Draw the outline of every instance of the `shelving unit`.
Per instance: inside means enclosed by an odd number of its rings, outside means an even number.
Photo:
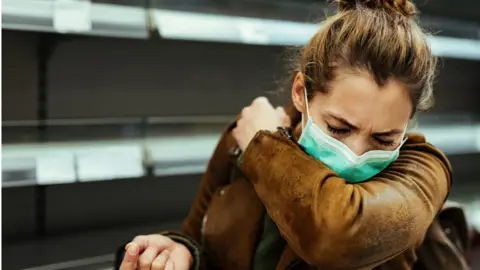
[[[169,9],[152,0],[149,7],[93,3],[81,15],[66,7],[58,7],[55,0],[3,0],[2,5],[2,30],[12,39],[20,37],[10,44],[11,56],[4,70],[10,78],[15,77],[3,90],[14,94],[4,103],[17,105],[24,101],[29,112],[19,117],[28,121],[2,121],[4,145],[3,149],[2,182],[4,205],[4,238],[8,242],[6,256],[12,269],[52,264],[58,260],[69,261],[113,252],[117,244],[140,231],[135,225],[151,223],[156,224],[141,232],[149,233],[169,222],[178,227],[197,191],[199,181],[223,128],[233,119],[241,105],[273,85],[264,82],[278,80],[281,74],[280,61],[283,44],[297,46],[305,43],[320,25],[292,20],[298,15],[302,18],[304,9],[297,9],[294,16],[261,17],[261,12],[225,12],[222,16],[218,13]],[[430,39],[434,53],[447,59],[448,73],[440,73],[442,90],[440,110],[433,113],[441,121],[419,120],[419,129],[431,142],[448,154],[454,167],[454,176],[461,189],[455,190],[454,194],[473,193],[479,189],[471,188],[480,155],[480,123],[474,97],[474,91],[476,61],[480,60],[479,24],[432,18],[422,13],[421,23],[440,27],[439,35]],[[88,25],[59,29],[55,25],[57,8],[79,17],[90,18]],[[443,111],[464,109],[471,118],[445,122]],[[19,261],[17,254],[32,254],[32,261]],[[117,227],[130,223],[136,228],[127,231]],[[93,101],[100,105],[112,101],[112,106],[93,106]],[[106,230],[91,236],[89,230]],[[88,251],[91,242],[102,243]],[[10,109],[11,115],[23,108]],[[469,208],[470,214],[475,216],[475,209]]]
[[[165,38],[191,40],[213,41],[263,45],[298,46],[305,44],[321,26],[320,24],[307,23],[277,20],[252,18],[211,14],[206,14],[189,12],[165,10],[150,10],[154,22],[161,36]],[[436,56],[476,60],[480,60],[480,40],[478,37],[469,39],[438,36],[432,36],[429,40],[433,52]]]

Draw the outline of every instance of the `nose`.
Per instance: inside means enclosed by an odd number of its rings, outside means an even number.
[[[351,139],[353,140],[349,140],[346,144],[350,149],[353,152],[357,155],[360,156],[367,152],[369,150],[369,146],[368,145],[362,138],[358,137],[354,138]]]

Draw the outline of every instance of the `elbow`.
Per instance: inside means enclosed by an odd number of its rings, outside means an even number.
[[[308,264],[313,265],[321,269],[341,270],[349,269],[353,269],[357,270],[366,268],[370,269],[374,267],[373,266],[379,264],[377,263],[368,262],[366,257],[357,256],[362,252],[358,250],[353,250],[345,248],[340,245],[332,245],[329,247],[325,247],[317,251],[320,253],[313,254],[315,253],[308,254],[304,259]],[[371,253],[369,257],[371,258]]]
[[[355,247],[355,239],[351,239],[351,237],[347,237],[344,232],[322,232],[323,237],[319,237],[311,238],[309,244],[301,245],[297,252],[307,264],[318,266],[321,269],[360,269],[359,267],[360,261],[356,255],[363,252]]]
[[[307,249],[301,250],[301,256],[304,261],[311,265],[315,265],[321,269],[330,269],[334,270],[339,269],[371,269],[401,253],[401,251],[397,252],[393,250],[385,250],[381,243],[381,240],[369,242],[364,241],[357,235],[348,236],[348,232],[344,231],[335,233],[331,232],[324,237],[320,237]]]
[[[350,262],[344,260],[348,260],[348,256],[343,256],[333,250],[329,250],[329,251],[321,255],[317,255],[311,254],[313,255],[309,258],[304,259],[309,265],[313,265],[321,269],[330,269],[334,270],[339,269],[358,269],[354,267]],[[336,249],[333,246],[332,249]]]
[[[351,257],[343,250],[335,247],[337,246],[330,246],[332,247],[317,250],[322,253],[312,254],[307,254],[305,258],[303,258],[309,265],[313,265],[321,269],[330,269],[334,270],[339,269],[360,269],[357,262],[353,261]]]

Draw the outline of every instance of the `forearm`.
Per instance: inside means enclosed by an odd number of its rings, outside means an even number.
[[[324,165],[303,153],[294,143],[282,137],[261,131],[252,141],[243,156],[243,171],[252,182],[258,195],[290,246],[308,263],[331,268],[354,269],[377,265],[401,253],[421,240],[430,223],[445,199],[449,184],[448,166],[444,166],[441,160],[430,155],[407,150],[400,159],[385,172],[366,183],[353,185],[347,183]],[[431,161],[425,165],[423,155],[427,155]]]

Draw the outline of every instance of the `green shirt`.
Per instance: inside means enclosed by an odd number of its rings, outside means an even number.
[[[276,225],[267,213],[264,218],[263,232],[262,232],[259,243],[256,250],[253,262],[252,269],[255,270],[266,270],[275,269],[280,259],[282,253],[286,245],[286,242],[281,235]]]

